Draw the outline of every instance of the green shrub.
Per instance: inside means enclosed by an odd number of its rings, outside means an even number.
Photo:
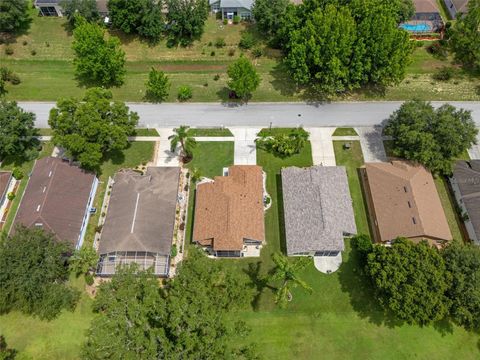
[[[222,38],[217,38],[215,42],[215,47],[220,48],[224,48],[222,47],[226,46],[226,44],[225,40]]]
[[[252,54],[254,58],[260,58],[263,54],[263,50],[261,48],[257,47],[252,50]]]
[[[415,46],[418,48],[420,48],[424,46],[424,42],[420,40],[415,42]]]
[[[11,84],[13,85],[17,85],[21,83],[20,77],[17,74],[13,73],[10,75],[10,79],[9,79]]]
[[[13,55],[14,53],[14,49],[9,45],[8,44],[5,48],[5,54],[8,55]]]
[[[173,244],[171,250],[171,257],[174,258],[178,253],[178,252],[176,244]]]
[[[250,33],[246,32],[242,34],[242,35],[238,46],[243,49],[249,49],[253,47],[256,43],[254,36]]]
[[[34,49],[31,50],[31,55],[34,56],[37,54],[36,50]]]
[[[228,55],[231,56],[231,57],[235,55],[235,49],[231,48],[228,50]]]
[[[233,23],[235,24],[239,24],[241,20],[240,16],[236,15],[233,17]]]
[[[224,25],[227,25],[228,24],[228,20],[226,19],[224,19],[223,22]]]
[[[427,51],[435,57],[439,58],[444,59],[447,57],[448,53],[446,47],[442,46],[439,42],[435,42],[431,44],[431,45],[427,47]]]
[[[93,278],[92,274],[88,273],[86,274],[85,275],[85,280],[86,284],[90,286],[94,284],[94,276]]]
[[[436,80],[441,81],[447,81],[451,79],[454,75],[454,69],[450,67],[446,66],[443,66],[443,67],[439,69],[433,74],[433,78]]]
[[[179,101],[186,101],[192,98],[192,96],[193,96],[191,87],[187,86],[181,86],[178,91],[177,97]]]
[[[0,78],[4,81],[10,81],[10,79],[13,73],[11,70],[6,67],[2,66],[1,68],[0,66]]]
[[[214,75],[213,79],[214,81],[218,81],[220,79],[220,75],[219,74],[215,74],[217,75]]]
[[[210,56],[212,56],[212,57],[216,55],[215,51],[211,51]]]
[[[13,177],[17,180],[21,180],[24,176],[24,175],[23,171],[19,168],[14,168],[12,173]]]
[[[25,39],[22,43],[24,47],[25,46],[29,44],[28,43]]]
[[[10,201],[14,200],[16,195],[14,194],[16,193],[11,192],[7,194],[7,199]]]

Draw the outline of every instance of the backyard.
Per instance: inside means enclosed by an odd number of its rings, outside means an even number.
[[[127,72],[125,83],[122,87],[112,89],[115,99],[127,101],[144,101],[145,93],[145,82],[152,67],[165,71],[170,76],[171,90],[167,101],[176,101],[177,89],[183,85],[190,85],[194,91],[192,101],[228,101],[227,77],[226,70],[229,64],[243,53],[252,58],[250,51],[241,50],[238,45],[242,32],[251,32],[258,40],[258,46],[263,49],[264,55],[253,61],[262,79],[260,86],[253,94],[252,101],[295,101],[312,100],[310,96],[296,87],[282,64],[280,51],[266,47],[253,27],[245,24],[233,25],[224,25],[210,16],[206,24],[205,32],[201,39],[188,47],[167,47],[165,40],[154,46],[132,36],[126,36],[110,30],[111,35],[120,36],[127,60],[126,68]],[[20,85],[7,85],[8,99],[53,101],[62,96],[83,96],[84,89],[79,86],[74,76],[73,55],[71,48],[72,36],[65,24],[65,19],[34,16],[31,27],[27,34],[17,37],[10,46],[13,50],[13,55],[6,55],[5,50],[6,45],[0,45],[0,62],[18,74],[22,81]],[[406,78],[400,84],[382,89],[378,88],[366,88],[351,94],[339,97],[338,100],[405,100],[414,97],[427,100],[480,100],[480,79],[472,77],[459,69],[453,79],[446,81],[437,81],[432,78],[433,73],[440,67],[451,64],[451,59],[438,59],[427,51],[428,41],[423,46],[415,48],[411,63],[408,67]],[[226,46],[219,48],[214,43],[220,38],[224,39]]]

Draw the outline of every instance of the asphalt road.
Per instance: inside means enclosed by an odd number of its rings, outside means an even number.
[[[333,103],[312,104],[300,103],[252,103],[240,106],[235,105],[212,103],[168,103],[162,104],[128,103],[131,109],[140,115],[140,127],[172,127],[180,125],[185,125],[201,127],[221,127],[244,126],[267,127],[271,125],[276,127],[291,126],[321,127],[330,126],[345,126],[349,127],[370,126],[381,124],[394,111],[400,106],[402,102],[337,102]],[[56,104],[44,102],[18,102],[24,109],[35,113],[37,127],[42,128],[48,127],[48,116],[50,109]],[[480,102],[450,102],[452,105],[470,110],[476,123],[480,128]],[[432,102],[436,106],[440,106],[444,102]]]

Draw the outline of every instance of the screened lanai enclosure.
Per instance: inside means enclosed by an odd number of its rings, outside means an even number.
[[[110,276],[114,274],[116,269],[120,266],[135,263],[139,266],[139,270],[145,270],[152,268],[155,275],[163,277],[168,276],[169,262],[169,256],[157,253],[141,251],[117,251],[106,254],[102,254],[98,263],[97,270],[97,275],[102,276]]]

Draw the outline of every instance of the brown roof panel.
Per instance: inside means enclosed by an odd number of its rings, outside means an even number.
[[[422,166],[402,161],[394,161],[390,163],[367,163],[365,166],[370,193],[374,208],[376,219],[381,241],[392,240],[400,236],[411,238],[423,237],[444,240],[451,240],[452,236],[447,221],[432,175]]]
[[[54,233],[59,240],[67,241],[76,247],[80,236],[85,215],[95,181],[95,175],[85,171],[59,158],[47,157],[36,161],[13,225],[22,224],[29,227],[39,224],[44,228]]]
[[[229,167],[229,175],[225,177],[215,177],[214,181],[198,185],[196,193],[195,220],[193,234],[193,241],[205,246],[212,246],[215,251],[227,251],[242,250],[244,239],[265,241],[263,199],[263,177],[261,167],[254,165],[238,165]]]
[[[438,13],[440,12],[436,1],[434,0],[414,0],[415,10],[416,8],[416,13]]]

